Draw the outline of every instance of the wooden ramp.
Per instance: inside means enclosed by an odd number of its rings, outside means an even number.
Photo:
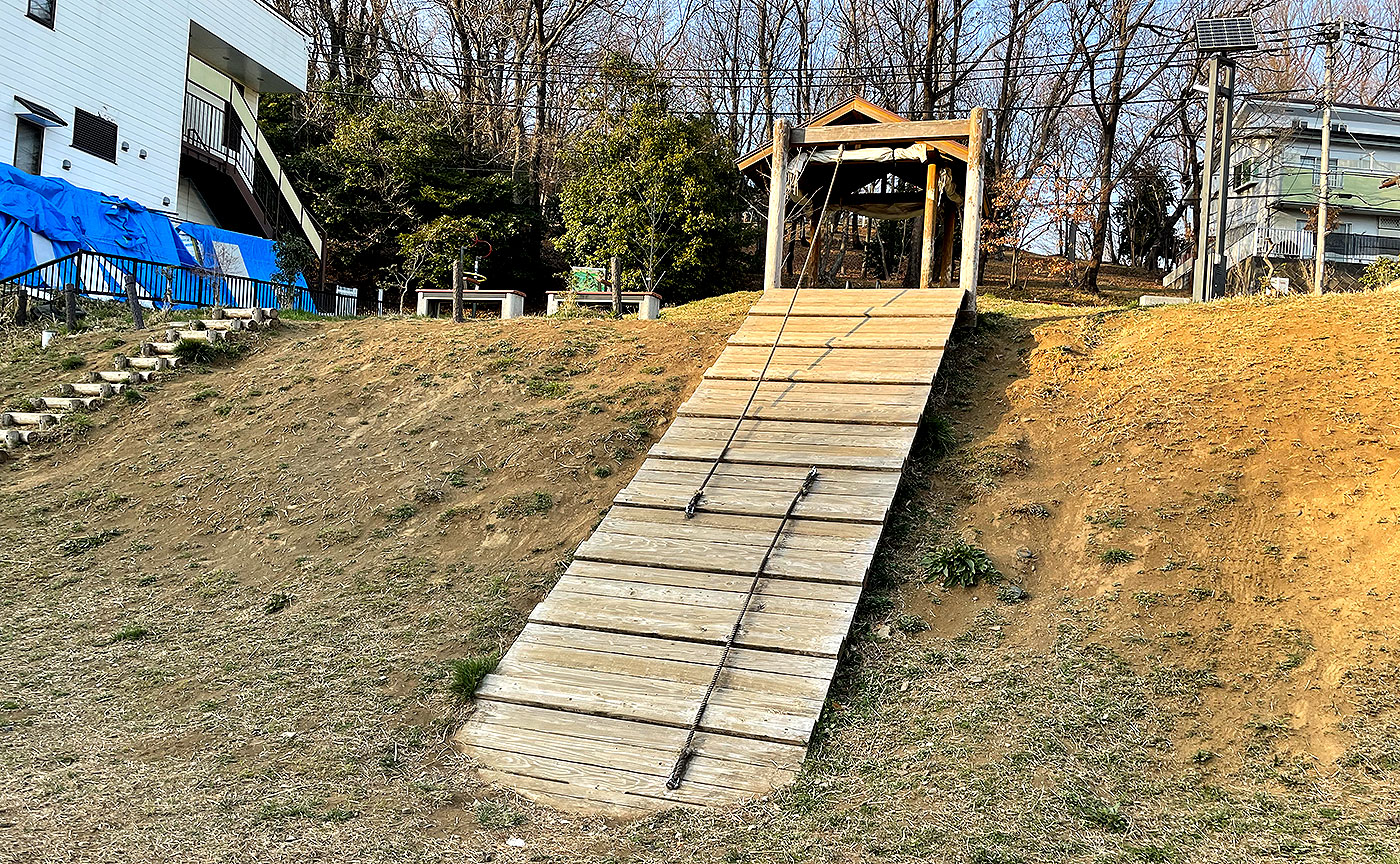
[[[555,806],[627,816],[669,807],[723,805],[762,795],[796,776],[820,713],[894,494],[963,297],[963,290],[805,289],[766,292],[590,538],[582,543],[565,575],[534,611],[519,638],[476,694],[478,705],[456,740],[479,763],[483,778]],[[666,785],[741,614],[741,626],[706,706],[678,789]],[[723,451],[693,519],[683,511]],[[784,516],[812,466],[819,476],[785,522]]]

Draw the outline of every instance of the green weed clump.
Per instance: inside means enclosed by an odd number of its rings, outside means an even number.
[[[449,690],[460,699],[465,701],[471,698],[484,677],[492,672],[500,661],[500,655],[496,653],[472,655],[462,659],[452,661],[450,671]]]
[[[497,506],[495,513],[499,518],[519,518],[547,513],[554,505],[553,496],[543,491],[536,491],[530,494],[513,496]]]
[[[1102,563],[1113,566],[1129,563],[1136,559],[1136,555],[1130,551],[1119,548],[1111,548],[1103,551],[1099,556]]]
[[[938,414],[926,419],[924,426],[924,438],[929,454],[936,459],[941,459],[957,448],[957,437],[951,420],[946,415]]]
[[[927,581],[937,581],[946,589],[957,587],[972,587],[984,581],[993,584],[1001,582],[1004,577],[985,550],[960,540],[954,543],[939,547],[924,554],[921,560]]]
[[[65,370],[73,370],[81,368],[87,364],[85,358],[77,354],[70,354],[63,357],[59,362],[59,366]]]
[[[175,356],[188,363],[208,365],[235,360],[243,355],[247,349],[244,344],[227,339],[211,342],[181,338],[176,345],[174,351]]]
[[[139,641],[145,638],[149,635],[148,629],[142,626],[133,624],[125,626],[114,633],[111,640],[112,642]]]
[[[404,502],[384,512],[385,518],[392,522],[403,522],[416,515],[418,511],[416,506],[412,503],[408,502]]]
[[[85,553],[105,544],[111,540],[121,536],[125,532],[119,529],[105,529],[94,534],[71,538],[59,544],[59,549],[64,556],[71,557]]]

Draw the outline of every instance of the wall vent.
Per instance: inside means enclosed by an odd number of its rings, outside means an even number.
[[[116,162],[118,135],[118,126],[112,122],[76,107],[72,135],[72,147],[111,162]]]

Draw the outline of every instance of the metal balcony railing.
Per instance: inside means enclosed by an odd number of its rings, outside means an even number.
[[[1400,257],[1400,237],[1394,237],[1336,232],[1331,232],[1326,237],[1324,249],[1327,258],[1358,263],[1369,263],[1381,257]],[[1314,231],[1303,229],[1261,228],[1256,237],[1256,254],[1278,258],[1309,259],[1315,257],[1316,239]]]
[[[207,156],[234,167],[251,190],[255,180],[257,156],[255,140],[241,124],[227,117],[225,106],[217,105],[187,91],[184,115],[184,142]]]

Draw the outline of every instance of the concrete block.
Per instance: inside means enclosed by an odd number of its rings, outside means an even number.
[[[1179,305],[1192,302],[1192,298],[1160,295],[1142,295],[1139,300],[1140,307],[1152,307],[1172,305]]]

